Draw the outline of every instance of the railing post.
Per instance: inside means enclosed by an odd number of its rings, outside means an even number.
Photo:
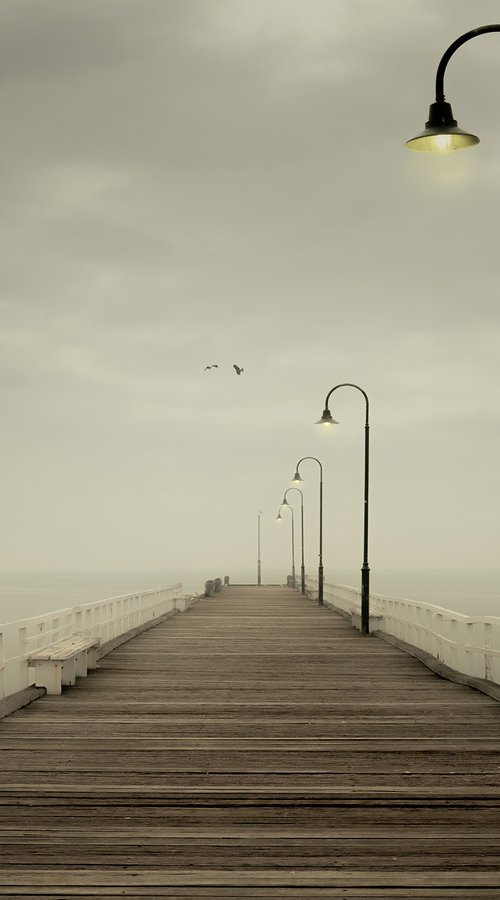
[[[20,690],[28,687],[29,678],[28,677],[28,665],[27,661],[28,655],[27,628],[22,626],[18,631],[18,652],[19,662],[17,667],[18,669],[18,689]]]
[[[5,681],[5,665],[4,642],[4,638],[3,633],[0,632],[0,699],[5,697],[6,686]]]

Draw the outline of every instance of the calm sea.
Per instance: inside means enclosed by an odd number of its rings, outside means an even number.
[[[0,622],[7,622],[85,603],[182,582],[185,593],[202,593],[206,578],[228,575],[233,583],[256,583],[256,570],[237,570],[233,572],[185,572],[173,570],[102,571],[98,572],[70,571],[18,572],[0,572]],[[371,571],[371,591],[389,596],[409,598],[427,602],[469,615],[500,616],[500,571],[458,572],[430,571]],[[359,587],[360,571],[338,570],[332,574],[325,572],[325,580]],[[276,570],[262,568],[262,583],[282,583],[286,581],[286,573]]]

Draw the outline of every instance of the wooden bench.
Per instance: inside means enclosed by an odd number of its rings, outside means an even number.
[[[35,685],[45,687],[48,694],[61,694],[62,686],[75,684],[77,676],[86,676],[88,671],[97,668],[97,651],[101,639],[87,635],[76,635],[65,638],[32,653],[29,658],[28,665],[35,668]]]

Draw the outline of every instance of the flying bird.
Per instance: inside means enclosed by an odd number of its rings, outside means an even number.
[[[218,364],[214,364],[212,365],[206,366],[204,370],[205,371],[209,369],[216,368],[218,368]]]
[[[233,367],[237,375],[240,375],[243,371],[244,373],[244,369],[240,367],[236,364],[233,364]]]

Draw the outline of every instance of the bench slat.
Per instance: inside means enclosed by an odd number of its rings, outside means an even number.
[[[42,659],[51,660],[64,661],[81,652],[97,647],[101,641],[97,638],[86,638],[67,638],[54,643],[38,650],[34,651],[30,654],[29,662]]]

